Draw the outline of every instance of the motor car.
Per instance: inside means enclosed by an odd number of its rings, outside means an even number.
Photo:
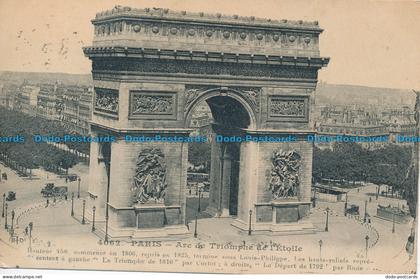
[[[6,196],[6,201],[12,201],[16,200],[16,192],[12,191],[9,191],[7,197]]]
[[[352,204],[351,204],[349,208],[348,207],[346,211],[348,215],[349,214],[354,215],[358,215],[360,214],[359,211],[359,206]]]

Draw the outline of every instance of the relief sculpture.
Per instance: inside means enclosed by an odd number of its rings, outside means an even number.
[[[164,203],[164,200],[167,186],[166,179],[166,165],[164,161],[164,154],[158,149],[151,148],[145,149],[138,155],[132,190],[134,199],[134,204],[139,203],[139,204]]]
[[[153,96],[140,94],[136,94],[133,98],[132,107],[132,114],[171,114],[173,111],[173,100],[172,96]]]
[[[95,101],[95,110],[103,111],[108,113],[117,114],[118,112],[118,107],[119,103],[118,96],[118,91],[109,89],[102,89],[96,88],[95,90],[96,94]]]
[[[305,116],[305,102],[302,100],[290,100],[273,99],[271,100],[270,113],[271,115],[288,116],[292,116],[301,117]]]
[[[299,175],[299,171],[301,163],[301,156],[295,151],[286,151],[280,150],[273,153],[271,160],[272,165],[270,177],[269,182],[269,189],[271,190],[273,199],[279,199],[295,197],[297,196],[300,182]]]

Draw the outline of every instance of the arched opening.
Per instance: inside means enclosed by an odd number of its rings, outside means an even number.
[[[239,201],[238,197],[239,193],[240,162],[241,154],[241,142],[229,141],[231,142],[220,141],[221,138],[241,137],[246,129],[254,125],[253,118],[247,103],[235,94],[223,94],[211,92],[200,97],[190,108],[188,112],[186,126],[195,129],[193,135],[207,136],[208,143],[189,143],[189,167],[187,177],[187,219],[192,220],[198,211],[200,217],[223,217],[234,216],[238,214]],[[203,162],[197,167],[196,162]],[[205,175],[197,174],[198,171]],[[201,191],[202,197],[198,197]]]

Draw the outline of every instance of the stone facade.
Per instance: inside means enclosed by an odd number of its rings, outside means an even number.
[[[118,139],[110,144],[110,158],[108,162],[99,162],[101,144],[92,143],[91,155],[90,193],[100,219],[109,219],[109,236],[114,237],[147,237],[147,232],[153,231],[162,237],[186,233],[185,219],[186,199],[185,193],[188,151],[188,143],[151,142],[145,143],[126,142],[123,137],[127,134],[134,136],[149,135],[187,136],[191,133],[190,122],[193,109],[204,100],[208,103],[214,118],[213,133],[226,135],[279,136],[294,135],[299,139],[294,142],[244,142],[236,145],[212,143],[212,162],[209,212],[217,216],[236,215],[235,226],[246,230],[250,211],[254,229],[275,230],[284,223],[298,223],[309,211],[311,185],[312,145],[303,140],[306,134],[314,131],[310,110],[317,79],[317,71],[330,60],[319,56],[318,39],[321,32],[317,22],[267,20],[234,16],[195,14],[158,9],[139,10],[117,6],[113,10],[99,13],[94,20],[95,36],[92,47],[84,48],[85,55],[92,60],[95,95],[91,130],[94,135],[112,134]],[[162,155],[139,165],[145,169],[153,169],[159,160],[164,160],[166,191],[161,203],[133,203],[132,190],[139,154],[146,149],[159,149]],[[280,151],[297,153],[299,157],[299,170],[294,174],[298,179],[293,195],[285,197],[274,196],[270,186],[273,153]],[[149,195],[162,185],[162,177],[151,171],[139,179]],[[108,184],[106,171],[106,164],[110,165]],[[108,214],[103,202],[109,200]],[[289,182],[283,181],[281,187],[289,187]]]

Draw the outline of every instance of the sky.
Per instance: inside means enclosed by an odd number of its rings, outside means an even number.
[[[197,12],[232,14],[276,19],[307,20],[317,20],[324,30],[320,38],[321,55],[331,58],[330,64],[320,71],[319,79],[327,83],[347,84],[420,90],[420,1],[398,1],[292,0],[154,0],[0,0],[0,71],[84,73],[90,73],[92,63],[83,55],[82,46],[90,46],[93,36],[93,27],[90,21],[100,11],[112,9],[115,5],[130,6],[134,8],[156,7]]]

